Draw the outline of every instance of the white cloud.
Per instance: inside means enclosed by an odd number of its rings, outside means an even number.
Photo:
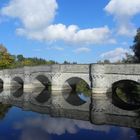
[[[73,51],[76,53],[85,53],[90,52],[90,49],[86,47],[82,47],[81,48],[77,48],[77,49]]]
[[[50,46],[45,49],[47,50],[52,50],[63,51],[65,49],[63,47],[57,46]]]
[[[1,14],[4,15],[14,18],[18,18],[22,23],[24,27],[25,28],[29,30],[34,30],[46,27],[48,25],[52,22],[55,16],[57,7],[58,7],[56,1],[57,0],[11,0],[9,4],[1,9]]]
[[[118,34],[132,36],[135,34],[136,30],[134,26],[131,21],[131,20],[135,15],[140,13],[140,0],[110,0],[110,1],[106,7],[105,8],[106,11],[114,16],[115,21],[117,21],[118,30]]]
[[[80,30],[78,26],[74,25],[72,25],[68,26],[68,27],[63,24],[54,24],[56,25],[51,25],[42,30],[35,31],[31,31],[24,29],[17,29],[17,34],[24,36],[26,36],[31,39],[34,39],[42,41],[42,40],[49,41],[58,41],[58,40],[67,42],[77,44],[77,43],[92,44],[104,44],[108,43],[111,44],[115,43],[115,41],[112,37],[111,39],[111,32],[107,26],[106,26],[99,28],[94,28],[84,29]]]
[[[1,9],[0,12],[2,15],[18,19],[20,20],[22,24],[21,27],[16,30],[17,34],[25,36],[31,39],[33,39],[41,41],[59,41],[59,40],[71,43],[97,44],[114,43],[115,43],[115,41],[111,36],[111,32],[109,28],[107,26],[96,28],[81,29],[76,25],[71,25],[67,26],[63,24],[53,24],[53,21],[55,17],[58,6],[56,0],[10,0],[9,4]]]
[[[110,60],[111,62],[115,62],[119,60],[121,60],[121,59],[126,57],[126,53],[132,54],[132,51],[128,49],[121,48],[117,48],[114,50],[112,50],[101,54],[100,57],[105,60],[106,59]]]

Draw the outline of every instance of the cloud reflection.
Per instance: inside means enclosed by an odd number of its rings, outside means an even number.
[[[32,128],[32,132],[33,130],[33,129],[37,128],[48,134],[54,134],[61,135],[66,133],[66,132],[71,134],[75,134],[76,133],[81,129],[97,131],[101,131],[105,133],[109,133],[113,126],[101,125],[103,126],[95,125],[91,124],[90,122],[78,120],[75,120],[63,118],[52,118],[48,116],[44,116],[40,117],[34,118],[29,118],[27,119],[23,122],[17,122],[14,127],[16,128],[14,129],[22,129],[23,131],[26,130],[28,128]],[[122,126],[121,130],[123,130],[124,134],[124,135],[130,131],[132,129],[128,128],[123,128]],[[29,139],[23,138],[27,140]],[[27,131],[23,132],[25,133]],[[27,136],[27,133],[26,134]]]

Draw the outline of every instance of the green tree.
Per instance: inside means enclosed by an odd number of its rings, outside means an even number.
[[[99,64],[107,64],[111,63],[110,60],[106,59],[102,61],[100,60],[96,62]]]
[[[24,61],[25,57],[24,59],[23,55],[19,54],[21,55],[17,55],[17,61],[21,62]]]
[[[48,61],[44,59],[35,57],[31,58],[26,58],[21,54],[20,54],[16,56],[17,55],[12,55],[9,53],[8,52],[4,45],[0,44],[0,69],[10,68],[14,68],[26,66],[32,66],[41,65],[52,64],[56,64],[58,63],[52,60]]]
[[[122,59],[122,63],[134,63],[135,61],[135,57],[133,55],[126,53],[126,58],[124,58]]]
[[[14,58],[7,52],[7,50],[4,45],[0,44],[0,69],[7,68],[9,68],[12,64],[14,62]]]
[[[70,62],[66,61],[64,61],[63,64],[70,64]]]
[[[135,37],[134,38],[134,43],[131,47],[134,53],[135,62],[136,62],[140,63],[140,27],[137,31],[137,33]]]

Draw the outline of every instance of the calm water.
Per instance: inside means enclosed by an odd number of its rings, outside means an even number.
[[[38,107],[33,104],[29,107],[26,103],[24,109],[15,106],[21,106],[22,108],[22,104],[24,104],[23,98],[24,96],[23,91],[17,90],[16,91],[4,92],[0,93],[0,98],[1,102],[6,102],[4,103],[0,103],[0,140],[140,140],[140,130],[131,128],[123,127],[108,125],[96,125],[92,124],[88,121],[70,119],[66,118],[58,117],[52,117],[48,114],[42,114],[35,112],[29,110],[33,110],[31,109]],[[46,98],[50,98],[49,94],[43,90],[38,96],[33,97],[37,100],[41,102],[41,104],[45,102],[49,102],[50,101]],[[66,96],[66,100],[70,103],[74,100],[74,101],[78,102],[78,97],[79,97],[83,100],[79,103],[83,103],[86,98],[85,98],[82,93],[77,96],[73,96],[73,94],[70,95],[72,96]],[[47,93],[47,97],[46,95],[45,93]],[[44,97],[46,97],[45,99],[44,101]],[[38,108],[41,109],[42,107]],[[8,104],[11,103],[11,105]],[[34,92],[33,95],[35,94]]]
[[[138,133],[133,129],[129,128],[112,126],[104,125],[99,126],[91,124],[91,123],[86,121],[76,120],[64,118],[53,118],[46,114],[41,114],[29,111],[23,111],[22,109],[12,106],[14,107],[8,107],[3,110],[1,107],[1,112],[6,110],[4,114],[1,113],[0,128],[0,140],[138,140]]]

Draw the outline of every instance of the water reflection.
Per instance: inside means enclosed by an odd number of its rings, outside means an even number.
[[[79,120],[83,114],[80,112],[76,110],[70,110],[66,109],[62,111],[62,110],[58,109],[59,115],[52,111],[48,112],[45,110],[47,109],[44,105],[43,109],[42,106],[34,105],[29,102],[21,103],[21,106],[17,101],[16,103],[15,97],[13,101],[12,100],[12,95],[9,101],[7,98],[7,103],[13,103],[14,105],[22,107],[22,109],[31,110],[29,111],[24,111],[16,107],[12,107],[8,105],[0,104],[0,112],[3,119],[3,121],[0,125],[0,139],[5,140],[13,139],[16,140],[60,140],[65,139],[69,140],[74,139],[86,140],[84,139],[92,140],[96,138],[96,139],[101,140],[105,139],[110,140],[133,140],[138,140],[138,136],[140,131],[140,129],[133,129],[124,127],[120,127],[108,125],[96,125],[92,124],[88,121],[84,121],[84,117],[82,118],[83,120]],[[128,127],[134,126],[134,122],[135,123],[137,124],[135,125],[140,127],[139,123],[134,120],[133,121],[129,120],[127,123]],[[120,120],[121,116],[115,116],[119,121],[117,121],[118,125],[122,123],[123,119],[121,122]],[[40,114],[32,112],[32,111],[36,111],[42,113],[49,113],[49,115],[44,114]],[[60,117],[59,118],[53,117],[50,116],[55,116],[55,115]],[[89,112],[85,110],[85,113],[89,114]],[[6,97],[4,101],[4,103],[6,103]],[[78,119],[76,120],[72,119],[68,119],[73,118]],[[55,108],[50,108],[50,110],[53,109],[55,110]],[[68,118],[64,118],[65,117],[63,116],[68,117]],[[109,120],[109,116],[108,114],[108,118]],[[125,117],[122,118],[125,119]],[[15,134],[13,135],[10,134]]]
[[[3,91],[3,88],[0,88],[0,93],[4,92]]]
[[[139,140],[140,140],[140,129],[134,129],[137,135],[138,139]]]
[[[44,116],[39,116],[31,118],[26,118],[22,123],[21,121],[14,123],[14,128],[19,131],[21,131],[21,139],[28,139],[33,140],[33,138],[43,140],[46,136],[46,139],[62,139],[67,137],[68,140],[72,139],[76,139],[85,140],[85,139],[92,140],[95,138],[99,140],[105,139],[112,140],[112,139],[117,140],[125,140],[125,139],[129,140],[133,138],[133,139],[137,140],[136,132],[129,128],[119,127],[105,125],[101,126],[93,125],[88,122],[79,120],[75,120],[62,118],[52,118],[49,116],[42,115]]]
[[[63,92],[63,95],[65,99],[68,103],[72,105],[79,106],[87,102],[84,100],[86,100],[85,96],[81,93],[77,93],[77,92],[72,90],[71,92]],[[83,95],[83,96],[82,97],[82,95]]]
[[[23,89],[23,87],[19,88],[11,89],[11,94],[16,98],[18,98],[22,96],[24,92]]]
[[[92,119],[95,117],[94,114],[96,115],[96,112],[93,113],[89,111],[89,105],[87,102],[87,106],[80,106],[76,107],[71,105],[72,106],[67,105],[66,101],[69,102],[74,101],[75,104],[73,105],[78,105],[79,103],[79,97],[82,98],[82,104],[83,102],[85,103],[82,92],[79,96],[73,92],[73,94],[69,93],[68,92],[67,97],[65,103],[63,97],[57,98],[57,96],[55,96],[54,100],[52,97],[51,99],[51,94],[54,94],[48,92],[48,89],[38,89],[38,91],[34,90],[29,92],[30,93],[22,93],[24,92],[20,89],[21,90],[18,94],[18,90],[16,91],[5,91],[1,94],[0,95],[0,101],[4,103],[5,104],[9,104],[14,105],[18,107],[20,107],[25,110],[29,110],[41,113],[42,114],[50,114],[51,116],[58,117],[73,118],[71,119],[83,120],[92,122],[92,120],[94,120],[93,123],[97,125],[98,121],[103,123],[101,124],[112,124],[122,126],[137,128],[140,128],[140,120],[138,114],[137,116],[127,115],[129,116],[119,115],[107,114],[101,113],[100,115],[106,118],[102,121],[102,117],[98,117],[98,118],[97,122],[96,119]],[[57,106],[59,105],[54,103],[59,102],[61,106]],[[59,93],[60,95],[63,93]],[[22,95],[22,98],[18,98],[21,97]],[[53,99],[53,103],[52,101]]]
[[[1,103],[0,104],[0,120],[5,118],[6,113],[8,112],[11,107],[11,105],[5,105]]]
[[[52,134],[62,135],[66,133],[67,132],[71,134],[75,134],[76,133],[81,129],[93,130],[106,132],[106,133],[110,131],[110,126],[105,126],[107,125],[101,126],[93,125],[89,122],[79,120],[75,120],[63,118],[52,118],[49,116],[45,117],[47,116],[41,116],[43,117],[38,117],[31,119],[33,118],[28,118],[22,122],[17,122],[14,127],[17,129],[20,129],[27,128],[29,125],[31,128],[36,127],[40,127],[41,129],[46,131],[47,133]]]
[[[47,89],[49,88],[46,88],[42,90],[39,95],[38,94],[36,98],[35,96],[36,101],[40,103],[44,103],[48,101],[49,100],[51,96],[51,92]]]
[[[119,81],[113,84],[113,94],[112,99],[113,97],[113,103],[117,106],[123,109],[129,110],[138,109],[140,108],[140,84],[134,81],[128,80],[122,80],[120,81]]]

